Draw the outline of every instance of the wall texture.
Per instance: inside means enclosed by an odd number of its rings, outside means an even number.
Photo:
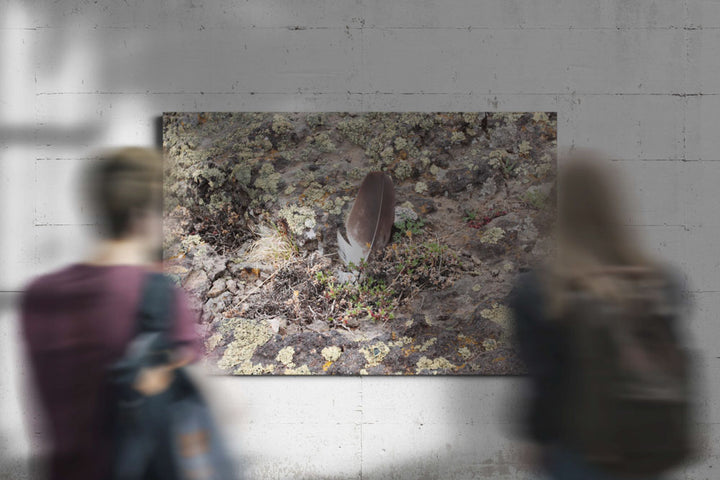
[[[276,111],[369,110],[559,111],[559,146],[598,146],[616,158],[640,207],[627,215],[628,224],[642,233],[651,249],[679,265],[687,275],[696,310],[690,324],[704,375],[704,427],[711,440],[703,462],[678,472],[678,478],[715,479],[720,448],[720,325],[715,321],[720,310],[720,223],[717,188],[720,183],[720,2],[713,0],[506,0],[433,2],[424,0],[170,1],[0,0],[0,320],[0,412],[0,474],[23,479],[34,430],[14,307],[18,293],[30,277],[81,257],[93,230],[77,207],[77,174],[98,146],[154,143],[153,119],[165,111],[258,110]],[[531,475],[518,464],[507,404],[522,387],[519,378],[216,378],[207,380],[235,450],[245,461],[249,478],[526,479]]]

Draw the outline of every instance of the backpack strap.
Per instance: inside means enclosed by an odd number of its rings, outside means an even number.
[[[136,333],[168,333],[171,326],[172,311],[174,292],[170,279],[161,273],[155,272],[150,272],[145,276],[140,303],[137,315]]]
[[[152,366],[167,363],[170,359],[172,345],[170,339],[171,319],[173,318],[174,290],[171,282],[163,273],[152,272],[145,275],[142,288],[140,302],[137,312],[135,328],[136,332],[122,359],[124,364],[141,364],[147,366]]]

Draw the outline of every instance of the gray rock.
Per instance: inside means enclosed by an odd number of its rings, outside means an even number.
[[[225,279],[221,278],[214,282],[207,294],[208,298],[213,298],[218,296],[226,290],[226,283]]]
[[[190,272],[185,279],[182,286],[193,296],[200,298],[205,298],[206,293],[211,288],[211,283],[206,273],[202,270],[197,269]]]
[[[224,292],[224,293],[215,298],[209,299],[204,305],[202,318],[204,322],[209,322],[221,315],[224,310],[231,304],[233,296],[230,292]]]
[[[226,265],[225,261],[223,257],[215,256],[205,256],[200,259],[200,264],[201,268],[205,271],[208,277],[211,281],[215,281],[226,269]]]

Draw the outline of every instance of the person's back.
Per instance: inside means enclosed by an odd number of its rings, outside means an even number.
[[[530,399],[525,419],[526,433],[539,447],[542,468],[555,480],[606,480],[620,478],[654,478],[687,457],[690,448],[688,407],[689,401],[687,359],[679,334],[686,310],[681,293],[683,288],[679,278],[671,269],[647,256],[622,224],[614,180],[593,156],[589,158],[574,158],[561,169],[556,254],[546,265],[522,276],[518,281],[509,299],[515,317],[518,346],[530,374]]]
[[[22,327],[40,406],[44,409],[42,430],[50,446],[49,471],[50,479],[97,480],[109,478],[112,449],[108,368],[122,356],[137,330],[137,315],[144,279],[157,263],[156,254],[160,240],[161,158],[157,153],[142,149],[124,149],[104,158],[90,179],[98,209],[109,234],[86,263],[79,263],[33,280],[25,290],[21,302]],[[182,362],[189,361],[196,348],[195,319],[182,292],[176,289],[171,339]],[[159,368],[146,371],[135,387],[145,395],[160,391],[169,383],[171,369]]]
[[[108,421],[108,393],[106,389],[107,369],[120,358],[135,332],[137,308],[146,267],[133,265],[101,265],[77,264],[37,279],[26,290],[22,304],[23,327],[40,402],[45,411],[45,419],[52,448],[50,469],[54,478],[73,479],[106,479],[110,452],[110,437]],[[192,319],[186,306],[180,303],[175,310],[181,313],[177,320],[175,337],[177,341],[194,342]]]

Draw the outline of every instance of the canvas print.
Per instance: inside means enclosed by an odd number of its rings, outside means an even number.
[[[164,257],[168,273],[185,289],[200,317],[207,364],[218,373],[240,375],[504,375],[525,372],[512,346],[513,324],[505,301],[516,276],[548,253],[547,232],[554,215],[554,183],[556,167],[556,114],[551,112],[325,113],[165,113],[163,120],[163,141],[167,159]]]

